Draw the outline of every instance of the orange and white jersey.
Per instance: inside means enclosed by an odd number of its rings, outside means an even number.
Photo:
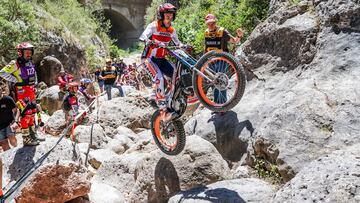
[[[139,39],[146,42],[146,41],[151,40],[166,43],[168,43],[172,41],[176,44],[174,45],[180,45],[181,43],[178,38],[175,29],[171,26],[167,28],[161,24],[164,24],[160,21],[154,21],[148,25],[142,34]],[[166,49],[162,48],[152,47],[150,47],[147,53],[146,58],[156,57],[157,58],[164,58],[166,55]]]

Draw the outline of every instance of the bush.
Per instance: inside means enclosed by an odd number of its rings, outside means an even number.
[[[29,41],[35,45],[42,46],[39,42],[40,38],[39,32],[40,28],[46,31],[56,33],[69,42],[78,39],[84,47],[89,67],[93,68],[101,59],[93,42],[97,35],[104,44],[107,51],[113,42],[108,35],[110,28],[110,23],[104,20],[103,15],[92,15],[97,10],[101,10],[101,5],[100,0],[96,0],[87,6],[82,5],[76,0],[35,0],[31,1],[21,0],[0,0],[0,56],[3,56],[7,61],[15,56],[15,45],[22,41]]]
[[[97,55],[96,48],[92,43],[93,39],[98,35],[104,44],[106,49],[108,50],[113,42],[109,37],[107,33],[109,32],[110,28],[110,22],[104,20],[104,18],[101,14],[101,12],[95,12],[101,9],[101,4],[99,0],[95,1],[91,4],[85,6],[81,4],[76,0],[37,0],[38,4],[46,11],[54,17],[60,21],[60,25],[47,27],[56,27],[55,33],[56,32],[60,34],[61,32],[65,28],[69,30],[76,38],[80,40],[81,44],[85,47],[86,56],[88,63],[90,69],[94,69],[97,64],[102,62],[100,57]],[[66,35],[62,37],[66,39]]]
[[[0,55],[7,59],[11,58],[16,54],[15,47],[19,42],[24,41],[31,41],[35,46],[40,38],[38,38],[39,28],[35,21],[35,12],[33,8],[30,3],[24,2],[20,0],[0,0]]]

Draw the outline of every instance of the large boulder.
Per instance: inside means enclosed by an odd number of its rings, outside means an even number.
[[[56,191],[61,191],[63,190],[67,192],[64,196],[69,200],[72,198],[86,194],[85,188],[89,186],[89,181],[83,177],[87,176],[87,171],[77,165],[81,163],[80,152],[77,146],[67,139],[63,139],[54,150],[45,160],[42,167],[33,173],[31,180],[28,180],[26,184],[31,184],[24,188],[33,188],[30,190],[24,190],[24,192],[21,196],[21,199],[26,202],[26,197],[37,198],[43,198],[45,194],[49,195]],[[3,175],[3,184],[10,187],[21,178],[24,173],[34,166],[35,162],[46,153],[57,143],[58,139],[51,137],[47,137],[45,141],[38,146],[34,147],[26,147],[18,146],[2,153],[1,155],[3,163],[3,171],[5,172]],[[75,183],[79,183],[79,187],[73,187]],[[56,181],[52,180],[55,178],[60,178]],[[31,202],[44,202],[39,200]],[[54,201],[58,203],[63,201]],[[63,174],[62,176],[55,174]],[[65,170],[69,173],[64,173]],[[77,178],[79,182],[76,182]],[[32,196],[33,193],[36,196]],[[33,185],[32,183],[37,183]]]
[[[23,187],[23,188],[16,198],[16,202],[22,203],[43,202],[66,202],[75,199],[75,198],[87,195],[90,191],[90,183],[87,169],[77,163],[72,162],[52,163],[44,165],[37,170],[29,179],[27,183]]]
[[[52,56],[45,56],[40,62],[40,64],[37,70],[39,74],[41,81],[43,81],[47,84],[49,85],[53,85],[57,84],[57,78],[61,69],[65,69],[64,68],[61,62],[56,58]]]
[[[59,86],[55,85],[48,88],[46,89],[41,92],[38,98],[40,99],[42,109],[46,111],[51,115],[56,111],[61,109],[62,105],[62,99],[59,99]]]
[[[226,160],[234,162],[240,161],[241,159],[247,151],[249,137],[251,137],[254,130],[250,121],[246,120],[242,121],[239,121],[237,114],[233,111],[222,113],[217,113],[215,114],[208,110],[204,110],[189,120],[185,125],[186,133],[189,135],[195,134],[212,143]]]
[[[116,158],[118,155],[114,152],[108,149],[97,149],[99,150],[94,150],[90,151],[89,156],[89,161],[92,166],[96,169],[98,169],[101,165],[103,162],[111,160]]]
[[[45,125],[45,129],[46,133],[56,136],[60,135],[65,128],[66,128],[65,115],[63,111],[61,110],[57,110],[59,111],[55,111],[53,115],[50,117]]]
[[[90,201],[93,203],[102,203],[106,202],[107,203],[125,203],[125,199],[121,192],[115,188],[111,186],[105,184],[97,183],[93,183],[91,186],[91,190],[89,196]]]
[[[289,182],[279,190],[274,198],[273,202],[350,202],[360,202],[360,192],[358,188],[360,187],[360,177],[359,173],[360,169],[360,161],[359,157],[360,151],[360,145],[358,144],[343,150],[334,151],[333,153],[321,157],[307,165]]]
[[[242,179],[226,180],[217,182],[209,185],[196,188],[186,191],[181,192],[169,199],[169,203],[214,203],[231,202],[242,203],[251,202],[256,203],[269,202],[276,190],[274,186],[262,180],[258,179],[250,178]]]
[[[105,147],[108,142],[108,138],[105,135],[103,131],[103,129],[99,124],[96,124],[88,126],[81,125],[77,126],[74,131],[74,135],[77,142],[82,143],[90,143],[90,139],[92,136],[92,143],[91,147],[96,149],[103,148]]]
[[[229,169],[226,163],[213,145],[200,137],[194,135],[189,137],[187,144],[183,152],[175,157],[166,156],[151,142],[143,140],[138,145],[131,148],[118,158],[103,163],[92,181],[109,185],[121,191],[128,202],[164,202],[181,190],[186,190],[195,187],[212,183],[227,177]]]
[[[47,137],[45,141],[40,143],[41,145],[34,147],[25,147],[19,146],[6,151],[1,154],[4,166],[4,172],[5,170],[4,177],[7,181],[17,181],[29,168],[33,167],[35,162],[43,155],[54,146],[58,139],[51,137]],[[81,161],[79,148],[75,145],[69,140],[63,139],[59,144],[54,150],[47,158],[43,164],[51,163],[55,163],[61,160],[64,161],[72,161],[77,163]]]
[[[63,36],[67,36],[67,40],[63,37],[56,34],[50,31],[41,29],[40,36],[43,39],[39,45],[39,47],[35,53],[34,62],[38,65],[37,70],[38,75],[40,81],[44,81],[49,86],[57,84],[56,76],[57,77],[62,66],[63,66],[66,71],[72,74],[77,78],[80,78],[88,73],[85,53],[84,48],[74,36],[66,28],[63,32]],[[49,16],[44,17],[48,19]],[[44,15],[48,15],[45,12]]]
[[[258,160],[265,160],[267,170],[275,167],[284,181],[288,181],[307,164],[321,156],[353,144],[359,143],[358,128],[360,121],[360,115],[357,102],[360,96],[356,88],[360,85],[359,74],[360,58],[356,56],[360,51],[360,36],[358,32],[360,18],[359,13],[360,5],[350,0],[338,0],[334,1],[317,1],[313,6],[310,2],[288,8],[284,7],[269,17],[265,22],[258,26],[241,48],[251,64],[247,67],[257,76],[247,84],[246,91],[239,105],[233,109],[239,120],[248,120],[254,128],[253,136],[249,137],[246,163],[254,168]]]
[[[108,145],[107,143],[106,148],[111,150],[117,154],[121,154],[123,153],[135,144],[129,136],[123,135],[116,135],[114,139],[109,140]]]
[[[121,97],[119,98],[115,98],[110,101],[103,102],[101,107],[99,111],[99,122],[101,126],[105,129],[110,128],[115,129],[120,126],[124,126],[132,130],[139,128],[150,128],[150,123],[151,117],[153,110],[145,100],[128,97]],[[94,112],[92,116],[96,116],[96,112]]]
[[[264,65],[271,63],[271,64],[266,71],[267,73],[272,72],[287,71],[296,68],[297,66],[310,63],[314,57],[316,52],[316,40],[319,29],[319,25],[316,14],[310,12],[307,4],[303,4],[285,9],[281,9],[263,22],[254,30],[249,38],[242,46],[242,50],[246,55],[251,64],[251,69],[257,69]]]

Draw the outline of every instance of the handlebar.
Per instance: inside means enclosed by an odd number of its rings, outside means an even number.
[[[170,43],[161,42],[153,40],[146,42],[147,45],[153,46],[157,48],[163,48],[167,49],[165,48],[172,49],[184,49],[186,50],[191,49],[192,51],[193,47],[190,45],[183,45],[177,46],[169,45]]]

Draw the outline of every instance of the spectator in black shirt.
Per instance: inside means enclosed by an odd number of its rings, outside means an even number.
[[[107,59],[106,62],[106,66],[101,72],[101,76],[100,74],[99,78],[104,80],[105,87],[106,93],[107,91],[108,100],[111,100],[112,98],[111,93],[111,89],[113,88],[117,88],[119,91],[121,97],[125,96],[124,95],[122,88],[120,84],[120,75],[114,66],[112,66],[112,62],[111,59]]]
[[[16,114],[17,110],[16,104],[15,104],[14,100],[10,97],[5,95],[4,87],[0,87],[0,140],[0,144],[3,150],[5,151],[9,149],[10,149],[9,142],[14,147],[18,146],[17,145],[17,141],[15,136],[15,132],[14,132],[18,126],[16,122],[15,121],[14,114]]]
[[[100,88],[101,94],[104,90],[104,80],[100,78],[101,74],[101,69],[99,68],[97,69],[96,70],[94,74],[95,74],[95,79],[97,82]]]

